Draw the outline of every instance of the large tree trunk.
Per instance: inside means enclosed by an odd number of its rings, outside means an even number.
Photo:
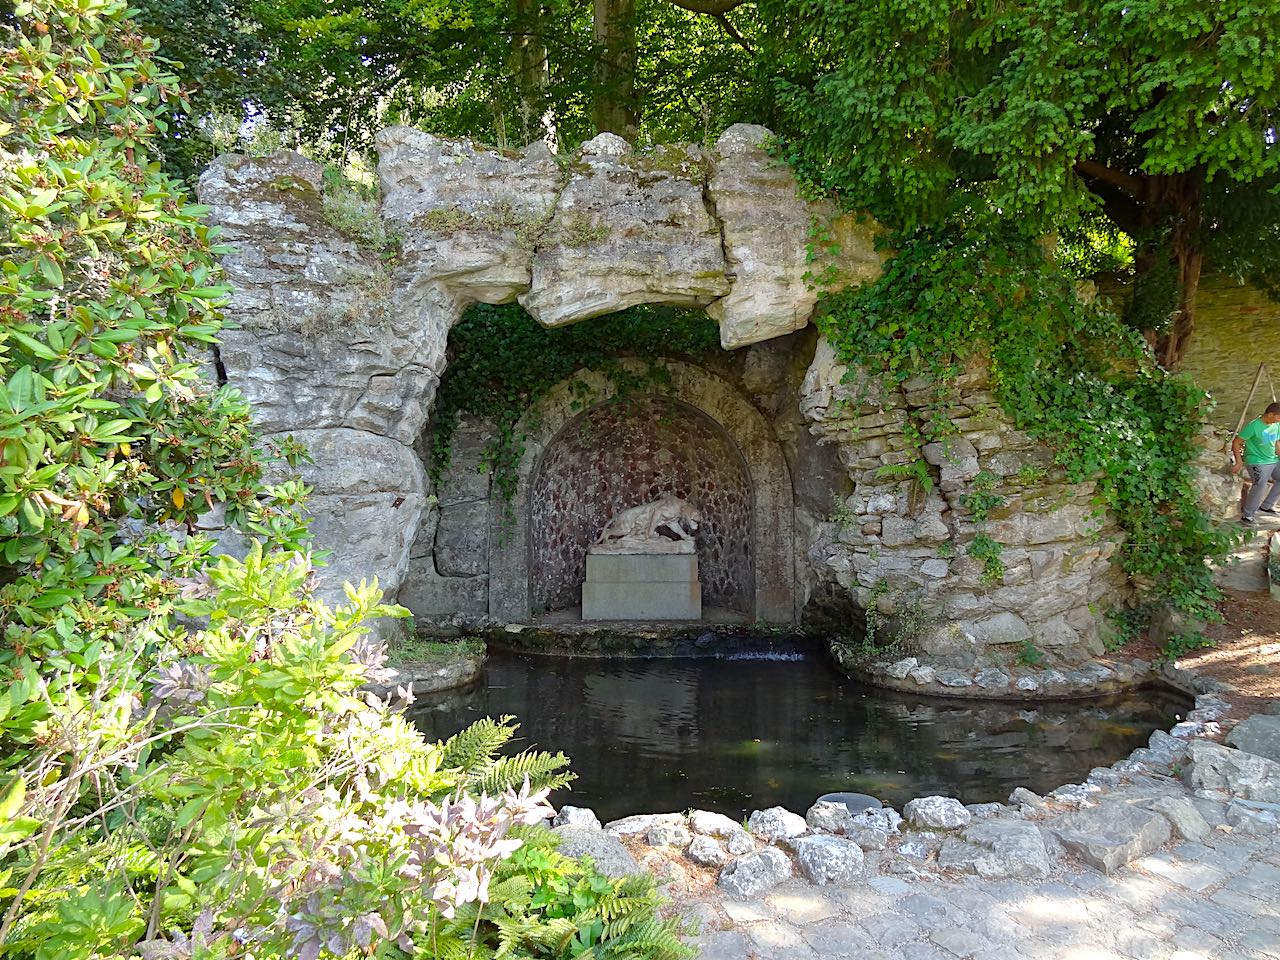
[[[598,132],[611,132],[634,141],[638,127],[638,109],[635,86],[637,47],[635,31],[635,0],[593,0],[593,28],[596,51],[596,84],[592,109],[593,121]]]
[[[514,0],[514,18],[509,67],[516,81],[519,98],[519,113],[522,141],[526,144],[543,135],[540,123],[547,106],[547,91],[549,83],[548,56],[546,45],[543,39],[543,8],[540,0]]]
[[[1200,225],[1202,194],[1199,178],[1190,173],[1157,178],[1156,188],[1162,195],[1157,200],[1158,205],[1168,210],[1173,222],[1170,230],[1168,254],[1177,268],[1177,305],[1166,330],[1157,337],[1155,345],[1156,358],[1167,370],[1176,371],[1180,366],[1193,335],[1195,323],[1195,302],[1203,261],[1203,254],[1200,248]]]

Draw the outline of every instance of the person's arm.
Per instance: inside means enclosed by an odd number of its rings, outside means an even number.
[[[1232,459],[1232,474],[1239,474],[1243,468],[1243,456],[1244,440],[1238,435],[1233,438],[1231,445]],[[1278,441],[1276,446],[1280,447],[1280,441]]]

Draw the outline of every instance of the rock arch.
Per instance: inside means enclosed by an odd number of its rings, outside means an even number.
[[[750,619],[782,624],[792,624],[796,616],[795,522],[791,475],[781,447],[763,415],[725,380],[693,364],[674,360],[653,361],[671,376],[662,396],[690,408],[721,429],[739,454],[750,484],[750,578],[754,596],[744,612]],[[606,375],[583,370],[556,388],[529,413],[522,425],[525,447],[517,469],[517,485],[513,512],[499,495],[491,495],[490,520],[489,614],[499,620],[526,623],[534,612],[532,581],[534,554],[530,523],[533,512],[529,505],[540,467],[557,439],[583,414],[573,384],[587,384],[597,405],[617,397],[617,387]],[[642,374],[646,366],[633,360],[623,364],[631,373]]]

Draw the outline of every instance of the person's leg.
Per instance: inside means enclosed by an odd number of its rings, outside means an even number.
[[[1269,490],[1261,504],[1260,509],[1269,511],[1274,508],[1278,500],[1280,500],[1280,464],[1270,464],[1271,473],[1269,477]]]
[[[1242,519],[1252,521],[1269,487],[1272,474],[1272,465],[1246,465],[1245,469],[1248,473],[1251,480],[1251,485],[1242,514]]]

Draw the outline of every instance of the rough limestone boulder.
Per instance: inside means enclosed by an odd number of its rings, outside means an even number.
[[[583,825],[567,824],[552,829],[560,840],[559,852],[567,857],[574,858],[590,855],[599,871],[609,877],[616,878],[645,872],[615,834]]]
[[[517,154],[479,148],[469,141],[443,139],[410,128],[396,127],[381,131],[377,137],[383,218],[402,237],[402,274],[418,288],[440,283],[455,297],[492,303],[509,302],[530,285],[534,244],[550,220],[562,185],[561,171],[547,147],[539,141]]]
[[[1237,725],[1226,737],[1227,744],[1240,750],[1274,761],[1280,761],[1280,716],[1256,715],[1248,718]]]
[[[420,462],[409,447],[391,438],[345,427],[324,430],[298,430],[292,435],[307,446],[313,462],[300,467],[302,478],[314,490],[306,503],[312,518],[311,531],[319,543],[348,545],[343,550],[334,552],[321,572],[319,594],[333,603],[344,599],[343,584],[377,577],[380,585],[392,597],[404,580],[409,563],[411,539],[426,506],[427,480]]]
[[[264,159],[233,155],[216,158],[200,179],[198,193],[233,250],[222,262],[234,290],[227,312],[239,327],[222,332],[219,357],[228,379],[253,405],[255,419],[265,433],[344,427],[362,430],[412,445],[424,425],[444,361],[445,335],[451,322],[432,310],[414,310],[411,297],[397,291],[377,252],[364,248],[325,221],[321,166],[289,150]]]
[[[682,826],[684,821],[683,815],[676,813],[663,813],[661,814],[639,814],[626,817],[606,823],[604,829],[618,836],[625,836],[646,835],[655,827],[663,825],[676,826]]]
[[[652,846],[659,846],[684,847],[689,844],[692,838],[690,831],[680,824],[660,823],[650,828],[646,836],[647,842]]]
[[[792,875],[791,863],[781,851],[772,847],[767,847],[759,852],[742,857],[726,865],[719,874],[718,885],[730,896],[742,899],[757,897]]]
[[[793,844],[801,874],[812,883],[820,885],[848,882],[862,873],[864,863],[863,850],[853,841],[845,838],[823,835],[799,837]]]
[[[1192,801],[1185,797],[1164,796],[1156,799],[1147,806],[1169,820],[1176,835],[1180,838],[1194,842],[1202,842],[1210,836],[1211,828],[1200,811]]]
[[[1158,812],[1121,802],[1111,802],[1066,814],[1052,823],[1053,832],[1067,849],[1078,854],[1089,864],[1109,874],[1128,863],[1157,849],[1171,838],[1170,822]]]
[[[552,820],[552,826],[572,825],[589,827],[595,829],[602,829],[600,821],[594,811],[588,808],[583,808],[570,805],[564,805]]]
[[[1280,763],[1209,741],[1195,740],[1188,744],[1188,765],[1184,777],[1190,788],[1194,790],[1204,789],[1224,791],[1235,797],[1267,803],[1280,803]]]
[[[1024,821],[988,820],[970,826],[960,838],[947,838],[938,853],[938,867],[974,874],[985,879],[1031,879],[1047,877],[1052,865],[1039,827]]]
[[[715,867],[722,867],[731,860],[731,856],[720,842],[709,836],[699,835],[694,837],[690,843],[686,853],[688,859],[702,866]]]
[[[790,333],[807,325],[821,288],[807,278],[830,269],[833,286],[876,280],[883,260],[874,248],[874,226],[851,216],[838,216],[830,204],[808,202],[799,196],[793,173],[785,163],[769,155],[766,146],[772,135],[765,127],[737,123],[722,134],[713,151],[707,193],[722,224],[727,267],[733,282],[728,294],[708,307],[707,313],[720,324],[722,344],[727,350]],[[811,261],[808,253],[815,223],[820,224],[829,238],[818,247],[838,247],[838,253]]]
[[[805,819],[809,827],[815,831],[836,834],[844,833],[852,821],[852,815],[846,805],[842,803],[823,801],[818,801],[807,811]]]
[[[704,306],[729,292],[719,226],[704,202],[702,157],[697,147],[658,147],[651,156],[639,156],[624,139],[605,132],[584,144],[570,166],[571,174],[548,225],[535,250],[530,289],[518,299],[530,314],[547,327],[561,326],[646,303]]]
[[[953,798],[938,796],[913,799],[905,805],[903,812],[908,822],[917,827],[932,829],[958,829],[966,826],[972,821],[972,815],[959,800]]]
[[[770,842],[790,840],[808,833],[809,828],[804,818],[779,806],[753,812],[748,819],[747,829],[755,836]]]

